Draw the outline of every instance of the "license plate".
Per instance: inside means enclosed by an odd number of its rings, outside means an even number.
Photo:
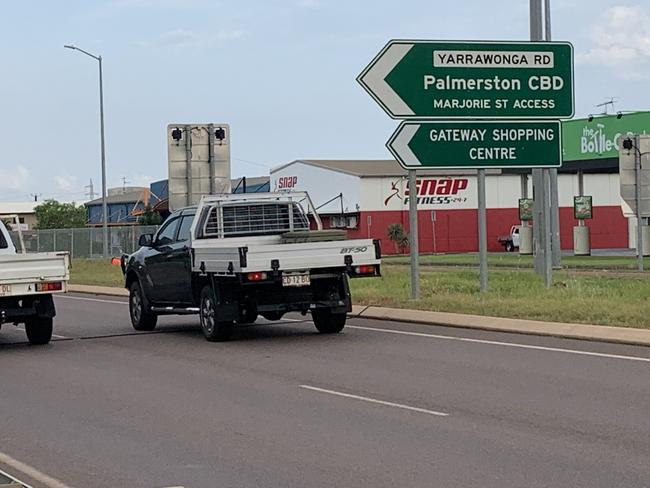
[[[282,286],[291,287],[295,287],[310,286],[310,274],[282,274]]]
[[[11,291],[12,291],[11,285],[0,285],[0,296],[6,296],[11,295]]]

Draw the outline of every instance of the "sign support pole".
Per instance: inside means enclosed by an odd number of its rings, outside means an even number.
[[[480,290],[482,294],[488,291],[488,276],[487,253],[487,235],[486,212],[486,192],[485,169],[478,169],[477,177],[478,181],[478,226],[479,248],[479,268]]]
[[[543,242],[544,246],[544,279],[546,288],[550,288],[552,285],[552,240],[551,217],[550,207],[551,201],[550,182],[551,184],[550,172],[548,169],[543,172],[543,193],[544,219],[543,226],[544,238]]]
[[[409,197],[409,214],[410,236],[409,240],[410,248],[411,286],[411,299],[418,300],[420,296],[419,269],[419,251],[418,247],[419,241],[418,235],[417,192],[416,170],[408,169]]]
[[[551,217],[550,221],[551,231],[551,239],[552,263],[553,269],[561,269],[560,223],[559,218],[558,172],[555,168],[549,170],[550,180],[550,207]],[[550,0],[544,0],[544,29],[546,42],[551,41],[551,25]]]
[[[637,248],[638,268],[639,272],[644,270],[643,249],[643,220],[641,208],[641,165],[640,142],[640,136],[634,136],[635,156],[635,194],[636,206],[637,228]]]

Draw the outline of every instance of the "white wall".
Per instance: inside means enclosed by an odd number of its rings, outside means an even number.
[[[360,189],[360,178],[355,176],[317,167],[299,162],[296,162],[276,171],[271,170],[270,179],[271,191],[294,190],[307,191],[316,207],[318,207],[341,193],[344,195],[343,204],[345,212],[357,212],[361,206]],[[335,213],[341,211],[341,203],[339,198],[329,204],[319,209],[319,213]]]
[[[476,176],[427,177],[417,178],[426,182],[419,194],[421,200],[418,208],[439,210],[450,209],[473,209],[478,207]],[[408,208],[405,198],[408,179],[400,177],[391,178],[363,178],[361,185],[361,206],[363,210],[399,210]],[[521,196],[521,184],[519,175],[488,175],[486,179],[486,196],[488,208],[517,208],[518,200]],[[621,204],[617,174],[584,174],[584,185],[585,195],[592,195],[594,206],[616,206]],[[578,182],[577,175],[562,175],[558,177],[560,207],[573,207],[573,197],[578,194]],[[528,195],[532,198],[532,178],[528,177]],[[451,181],[452,194],[448,194],[446,182]],[[467,185],[456,183],[455,188],[453,182],[466,179]],[[436,186],[431,187],[431,180],[435,180]],[[428,194],[433,190],[433,195]]]

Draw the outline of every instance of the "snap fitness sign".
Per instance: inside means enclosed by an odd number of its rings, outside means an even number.
[[[637,112],[623,115],[619,120],[616,115],[600,117],[596,116],[590,123],[587,119],[570,120],[562,123],[563,160],[568,161],[613,158],[618,158],[620,141],[623,136],[637,133],[641,134],[650,133],[650,112]]]
[[[418,178],[416,182],[418,205],[450,205],[462,203],[467,201],[466,191],[469,185],[469,178]],[[391,188],[389,193],[384,200],[384,206],[388,206],[391,200],[400,200],[404,206],[408,205],[410,196],[408,186],[403,186],[403,180],[399,179],[391,182]]]

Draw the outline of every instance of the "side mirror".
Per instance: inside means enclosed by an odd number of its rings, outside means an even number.
[[[139,246],[144,247],[152,247],[153,241],[153,234],[144,234],[139,237]]]

